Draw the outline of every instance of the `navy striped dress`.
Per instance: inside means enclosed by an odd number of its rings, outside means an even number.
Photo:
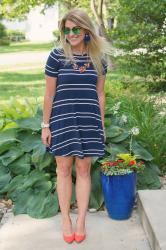
[[[77,156],[82,159],[88,156],[103,156],[105,153],[105,147],[104,136],[98,97],[96,89],[97,78],[97,74],[93,67],[92,62],[85,72],[80,73],[79,69],[73,69],[72,64],[70,63],[65,64],[66,60],[62,48],[52,49],[49,55],[46,63],[45,72],[46,75],[57,78],[57,83],[56,92],[54,97],[50,119],[51,143],[49,147],[46,147],[46,151],[49,152],[55,156]],[[74,54],[76,62],[79,67],[84,65],[89,58],[87,54],[80,55]],[[107,72],[107,64],[102,60],[103,68],[103,75]]]

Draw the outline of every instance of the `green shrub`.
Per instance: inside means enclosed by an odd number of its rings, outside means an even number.
[[[165,1],[145,0],[120,0],[117,6],[116,11],[116,18],[117,24],[115,28],[110,31],[110,35],[114,42],[114,46],[122,51],[122,53],[116,56],[115,60],[123,72],[129,74],[133,77],[134,76],[141,76],[149,84],[148,86],[151,91],[165,90],[166,80],[165,73],[166,69],[165,58],[166,31],[165,6]],[[151,87],[151,83],[153,83],[153,87]]]
[[[7,36],[7,34],[5,26],[1,23],[0,24],[0,38],[3,38]]]
[[[7,32],[5,27],[1,22],[0,25],[0,46],[5,46],[10,44],[10,42],[7,36]]]
[[[8,46],[10,44],[10,40],[6,37],[7,38],[1,38],[0,41],[0,46]]]
[[[24,41],[26,39],[25,34],[23,31],[15,30],[7,30],[7,35],[11,42],[12,41],[19,41],[17,42],[21,41]]]

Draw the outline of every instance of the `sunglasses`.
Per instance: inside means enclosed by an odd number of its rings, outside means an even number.
[[[66,35],[70,34],[71,30],[74,35],[79,35],[81,30],[81,27],[77,26],[76,26],[71,29],[67,27],[64,27],[63,31],[65,35]]]

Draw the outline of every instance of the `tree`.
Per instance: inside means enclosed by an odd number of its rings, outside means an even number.
[[[30,12],[30,10],[36,7],[41,5],[43,7],[42,9],[43,13],[48,7],[52,6],[56,3],[58,3],[60,8],[60,14],[63,13],[68,10],[76,7],[85,9],[91,15],[89,16],[94,16],[99,27],[100,34],[105,37],[106,37],[107,40],[110,40],[107,30],[107,23],[103,20],[106,18],[107,14],[107,9],[109,9],[109,7],[110,1],[106,0],[81,0],[83,1],[75,0],[61,0],[63,1],[57,0],[33,0],[29,1],[25,0],[20,1],[10,0],[3,0],[1,1],[0,12],[5,18],[10,19],[23,19],[27,16],[25,15]],[[102,10],[105,8],[105,11]]]
[[[165,58],[166,53],[165,49],[166,39],[165,32],[166,34],[166,18],[165,14],[166,0],[161,1],[151,0],[119,0],[119,6],[117,10],[117,27],[110,33],[113,37],[115,46],[121,49],[125,52],[123,56],[118,57],[121,67],[125,71],[134,75],[138,75],[144,77],[149,81],[155,82],[155,84],[158,83],[162,86],[166,85],[166,77],[165,73],[166,69]]]

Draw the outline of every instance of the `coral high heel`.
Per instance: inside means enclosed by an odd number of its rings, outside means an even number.
[[[75,233],[74,236],[76,242],[79,243],[83,241],[84,239],[85,241],[86,235],[87,234],[79,235]],[[76,222],[77,224],[77,219]]]
[[[73,234],[70,236],[66,236],[68,235],[63,234],[63,238],[65,242],[69,243],[69,244],[73,242],[75,238],[75,235]]]
[[[83,241],[84,239],[85,241],[86,235],[87,234],[81,235],[80,235],[74,234],[75,240],[78,244],[79,243]]]
[[[74,241],[75,237],[74,232],[72,235],[68,236],[64,234],[63,233],[63,237],[64,241],[70,244],[71,243]],[[70,221],[72,224],[71,218]]]

